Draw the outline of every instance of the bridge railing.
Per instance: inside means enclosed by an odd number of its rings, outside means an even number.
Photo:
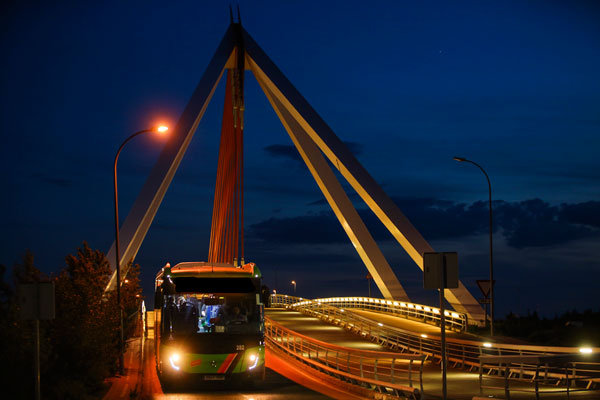
[[[272,294],[271,297],[271,305],[272,307],[283,306],[290,306],[293,304],[306,300],[305,298],[287,295],[279,294]]]
[[[320,302],[288,296],[282,299],[274,298],[275,304],[282,305],[319,318],[325,321],[345,328],[367,339],[378,343],[391,349],[423,354],[428,358],[440,358],[441,338],[437,335],[416,333],[395,327],[387,326],[382,323],[354,313],[349,309],[336,307],[331,304],[336,302]],[[508,344],[468,340],[446,337],[447,358],[449,363],[472,370],[480,367],[479,356],[513,356],[571,354],[578,353],[580,348],[574,347],[560,347]],[[576,369],[571,372],[576,376],[586,376],[585,371]],[[600,348],[592,348],[592,353],[600,353]],[[487,367],[491,370],[498,372],[499,368]]]
[[[441,322],[441,318],[440,309],[433,307],[412,303],[382,299],[365,297],[340,297],[324,298],[309,300],[299,297],[277,294],[272,295],[272,304],[284,306],[306,301],[310,301],[314,303],[305,303],[305,305],[317,303],[324,303],[336,307],[346,309],[354,308],[359,309],[370,310],[430,324],[440,326]],[[466,314],[450,311],[445,311],[445,317],[447,328],[456,331],[461,332],[466,329],[468,320]]]
[[[332,298],[313,299],[314,301],[328,304],[336,307],[345,308],[354,308],[374,311],[393,315],[399,317],[416,320],[422,322],[439,326],[441,323],[441,318],[440,309],[433,307],[412,303],[375,298],[355,297],[338,297]],[[467,315],[451,311],[445,311],[445,320],[448,328],[460,332],[465,330],[467,326]]]
[[[329,344],[298,333],[287,328],[267,317],[265,321],[265,332],[268,344],[301,362],[328,375],[333,376],[342,381],[369,388],[385,393],[413,398],[419,398],[422,391],[422,368],[424,359],[424,355],[361,350]]]
[[[487,389],[504,390],[506,399],[510,399],[510,392],[525,392],[534,393],[537,399],[541,394],[552,394],[565,393],[568,399],[570,393],[592,389],[600,383],[600,357],[588,357],[581,354],[569,354],[565,355],[489,356],[480,356],[479,374],[480,396]],[[485,371],[491,369],[496,370],[497,374],[486,374]],[[561,383],[564,387],[558,387]]]

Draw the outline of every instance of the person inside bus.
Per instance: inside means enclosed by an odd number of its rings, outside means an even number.
[[[248,321],[247,316],[241,312],[241,310],[239,306],[238,305],[234,305],[230,310],[230,311],[227,317],[227,322],[232,324],[249,322]]]
[[[198,314],[197,299],[192,296],[186,295],[184,302],[180,308],[180,312],[184,317],[185,330],[195,334],[198,330]]]
[[[176,308],[173,308],[172,325],[175,332],[182,334],[197,333],[198,316],[197,309],[193,303],[193,299],[188,295],[185,296],[178,296],[176,304]]]

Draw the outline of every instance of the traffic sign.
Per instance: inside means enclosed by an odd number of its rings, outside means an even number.
[[[485,298],[488,298],[490,293],[491,286],[490,285],[490,280],[476,280],[477,284]],[[495,279],[494,282],[495,284]]]
[[[54,282],[38,282],[40,283],[26,284],[22,284],[18,285],[17,292],[20,308],[20,318],[23,320],[47,320],[55,318]]]
[[[458,288],[458,258],[456,252],[442,252],[438,253],[432,252],[426,252],[423,256],[424,289],[454,288]],[[447,281],[442,282],[444,274]],[[446,270],[445,273],[443,271],[444,266]]]

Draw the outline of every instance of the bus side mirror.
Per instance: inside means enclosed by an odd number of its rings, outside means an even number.
[[[163,302],[163,296],[162,292],[161,287],[158,287],[155,293],[154,304],[154,309],[158,309],[162,308]]]
[[[259,321],[262,321],[264,317],[264,305],[262,304],[257,304],[256,307],[256,315],[259,316]]]

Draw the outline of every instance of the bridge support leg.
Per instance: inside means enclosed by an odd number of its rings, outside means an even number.
[[[262,80],[257,77],[258,81],[315,180],[365,265],[385,298],[406,301],[410,301],[407,295],[381,251],[361,219],[358,213],[320,151],[304,130],[266,86]]]
[[[410,256],[419,267],[423,270],[423,253],[434,250],[359,162],[345,145],[270,59],[248,33],[244,31],[244,40],[248,63],[253,73],[263,88],[267,88],[271,94],[298,124],[320,150],[332,163]],[[476,322],[484,321],[485,315],[481,306],[460,281],[457,289],[446,289],[445,296],[455,310],[466,313],[470,321]]]

